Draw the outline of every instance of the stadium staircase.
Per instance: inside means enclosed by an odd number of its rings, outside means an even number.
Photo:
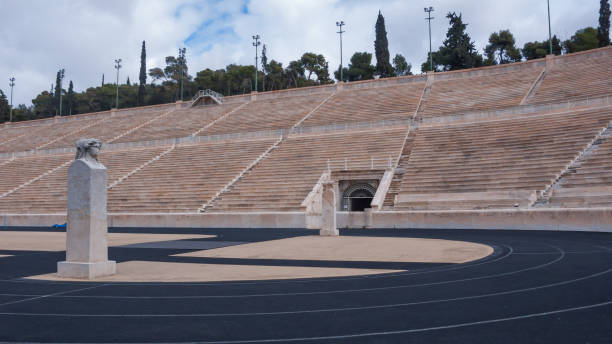
[[[536,207],[582,207],[587,206],[591,207],[612,206],[612,172],[609,167],[612,156],[612,120],[607,127],[603,128],[578,156],[563,170],[550,186],[541,192],[541,197],[532,205]]]

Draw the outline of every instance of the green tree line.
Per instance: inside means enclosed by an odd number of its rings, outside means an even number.
[[[210,89],[227,96],[249,93],[253,91],[268,91],[328,84],[335,82],[330,77],[329,63],[323,55],[312,52],[306,52],[286,65],[267,56],[267,46],[263,44],[261,56],[261,67],[256,73],[254,65],[229,64],[223,69],[205,69],[190,75],[187,61],[183,50],[176,56],[165,57],[165,65],[146,70],[146,45],[143,40],[141,48],[141,61],[138,84],[132,84],[128,78],[125,83],[119,85],[119,108],[169,103],[180,100],[181,84],[183,89],[183,99],[188,100],[201,89]],[[590,27],[577,30],[569,39],[562,41],[555,35],[550,43],[548,39],[524,43],[522,48],[517,47],[515,38],[509,30],[502,30],[492,33],[484,50],[484,56],[480,54],[469,34],[461,13],[449,12],[446,16],[449,22],[446,38],[438,49],[432,52],[434,71],[446,71],[509,63],[546,57],[552,45],[552,54],[572,53],[610,45],[610,9],[609,0],[600,0],[599,25],[597,29]],[[62,115],[70,115],[108,110],[115,106],[116,84],[104,83],[104,74],[100,86],[90,87],[81,92],[75,92],[73,82],[69,81],[67,90],[62,87],[63,70],[59,70],[51,88],[37,95],[30,107],[21,104],[13,108],[13,121],[18,121],[43,118],[59,115],[61,106]],[[379,10],[374,28],[375,33],[374,50],[377,64],[372,63],[373,54],[366,51],[353,53],[347,66],[342,66],[342,80],[339,66],[333,73],[336,80],[348,82],[385,77],[411,75],[412,65],[400,54],[390,57],[385,19]],[[0,122],[9,121],[10,108],[5,91],[0,90]],[[429,70],[429,52],[421,67],[422,73]],[[258,89],[254,90],[254,79],[257,73]],[[152,82],[147,83],[148,76]]]

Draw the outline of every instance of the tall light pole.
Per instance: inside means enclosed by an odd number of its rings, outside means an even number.
[[[119,96],[119,69],[122,67],[120,63],[121,63],[122,59],[115,59],[115,67],[113,68],[117,69],[117,73],[116,96],[116,109],[120,108],[119,107],[118,103],[119,99],[118,94]]]
[[[256,53],[255,60],[255,68],[256,66],[255,73],[255,90],[257,93],[258,87],[257,88],[257,83],[258,77],[257,79],[258,69],[258,46],[262,43],[259,41],[260,37],[259,35],[254,35],[256,36],[252,36],[254,42],[252,43],[254,47],[255,46]]]
[[[182,102],[183,100],[183,80],[184,66],[185,58],[186,48],[179,48],[179,52],[180,66],[181,70],[180,71],[180,83],[181,81],[180,90],[180,98]]]
[[[346,24],[342,21],[338,22],[336,22],[336,24],[339,28],[339,30],[337,33],[339,34],[340,38],[340,81],[343,81],[343,66],[342,47],[342,33],[346,32],[342,30],[342,26],[343,26]]]
[[[65,73],[65,69],[61,69],[59,72],[59,90],[60,94],[59,113],[60,118],[62,115],[62,95],[63,97],[62,88],[62,81],[64,77]]]
[[[434,8],[430,6],[430,7],[424,9],[425,12],[428,13],[428,17],[424,19],[428,20],[429,34],[429,46],[430,64],[430,70],[433,71],[433,60],[432,53],[431,34],[431,20],[435,18],[430,16],[432,11],[433,13],[434,9]]]
[[[549,37],[549,52],[552,56],[553,53],[552,50],[552,42],[551,29],[550,10],[549,0],[547,0],[548,21]]]
[[[9,86],[11,87],[10,106],[10,113],[9,122],[12,122],[13,103],[13,88],[15,85],[15,78],[13,77],[12,76],[9,80]]]

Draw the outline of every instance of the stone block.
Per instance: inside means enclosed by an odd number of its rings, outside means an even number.
[[[322,185],[323,189],[322,196],[321,225],[320,234],[322,236],[338,236],[339,234],[336,223],[337,200],[335,188],[335,184],[332,182],[324,182]]]
[[[106,190],[107,180],[107,171],[105,166],[98,162],[97,157],[101,145],[99,141],[94,139],[82,139],[77,142],[77,157],[68,170],[67,232],[66,239],[66,261],[58,262],[58,273],[59,277],[78,278],[93,278],[115,273],[115,261],[108,261],[107,216],[107,194]]]
[[[91,279],[104,276],[113,275],[116,273],[116,261],[106,261],[89,263],[85,262],[75,262],[63,261],[57,263],[58,276],[68,278]]]

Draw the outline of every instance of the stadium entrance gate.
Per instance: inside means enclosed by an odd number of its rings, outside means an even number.
[[[343,204],[342,209],[350,211],[363,211],[367,208],[370,208],[373,197],[376,192],[371,185],[367,184],[357,184],[353,185],[346,190],[343,197]]]

